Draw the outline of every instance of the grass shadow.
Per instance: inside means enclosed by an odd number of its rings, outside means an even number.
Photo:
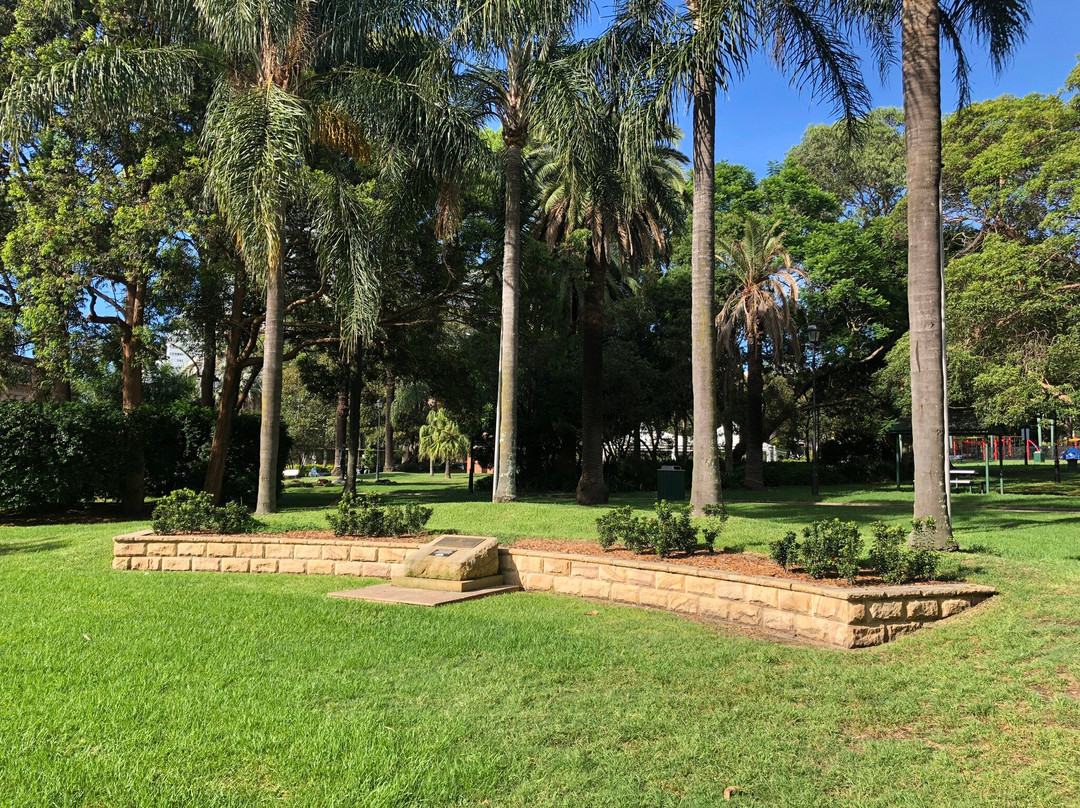
[[[61,549],[68,546],[71,542],[66,540],[52,539],[41,540],[28,542],[14,542],[0,543],[0,556],[24,553],[29,553],[44,552]]]

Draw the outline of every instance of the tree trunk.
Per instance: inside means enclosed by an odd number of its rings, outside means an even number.
[[[338,480],[343,479],[347,451],[346,446],[347,435],[349,395],[348,384],[346,380],[343,388],[338,390],[335,417],[335,453],[334,466],[332,472],[332,480]]]
[[[606,258],[601,247],[599,256],[591,249],[588,256],[588,282],[585,292],[585,303],[583,317],[581,420],[582,426],[581,473],[576,492],[577,503],[581,505],[601,505],[609,501],[609,490],[604,478],[603,449],[603,354]]]
[[[451,461],[448,457],[445,461],[444,475],[446,479],[452,479],[451,470]]]
[[[716,86],[712,70],[700,65],[695,71],[693,92],[693,197],[692,250],[692,299],[691,303],[694,454],[691,499],[692,508],[699,513],[703,506],[719,502],[721,496],[716,441],[717,417],[716,404],[715,276],[715,240],[714,219]]]
[[[384,423],[384,455],[383,470],[387,472],[394,470],[394,455],[393,451],[394,441],[393,427],[391,410],[396,394],[396,379],[391,371],[387,369],[386,374]]]
[[[475,465],[473,455],[472,446],[476,443],[470,438],[470,448],[467,456],[468,470],[468,487],[469,493],[474,493],[474,485]]]
[[[902,59],[908,183],[908,304],[909,308],[913,446],[915,466],[915,519],[933,518],[936,528],[932,541],[941,549],[952,545],[945,443],[947,436],[946,381],[944,347],[944,306],[942,277],[941,152],[940,20],[937,0],[904,0],[902,15]]]
[[[434,456],[429,454],[429,476],[434,476]]]
[[[502,308],[500,342],[498,455],[497,460],[498,476],[493,491],[493,502],[508,502],[516,499],[517,465],[517,383],[519,286],[521,263],[520,247],[521,239],[521,205],[523,178],[523,144],[511,141],[506,146],[506,187],[502,295]]]
[[[347,455],[345,483],[343,493],[355,494],[357,490],[357,478],[360,460],[360,431],[361,403],[363,383],[360,349],[356,348],[352,357],[349,370]]]
[[[238,406],[242,369],[240,362],[240,353],[243,336],[242,329],[243,307],[246,295],[246,278],[241,270],[237,270],[235,278],[226,349],[226,356],[214,432],[203,490],[211,495],[215,504],[220,504],[226,468],[226,460],[232,425]]]
[[[745,488],[752,490],[760,490],[764,488],[763,471],[763,390],[764,384],[762,347],[760,342],[754,341],[747,344],[747,410],[745,419],[743,440],[746,448],[746,463]]]
[[[264,324],[262,396],[259,481],[256,514],[263,515],[278,512],[277,499],[279,482],[278,459],[280,428],[285,305],[284,294],[283,244],[279,226],[271,251],[266,284],[266,315]]]
[[[724,468],[726,473],[730,474],[734,468],[734,444],[733,399],[734,386],[731,381],[734,371],[734,360],[729,357],[722,372],[723,388],[723,399],[724,403],[722,415],[722,426],[725,444],[724,459]]]
[[[121,329],[122,371],[122,409],[129,413],[143,405],[143,378],[141,333],[144,319],[144,309],[147,286],[144,280],[140,279],[128,285],[125,300],[124,325]],[[130,450],[129,465],[125,472],[122,498],[123,508],[126,514],[137,514],[142,510],[145,496],[145,471],[144,436],[136,423],[129,427]]]
[[[217,335],[215,322],[208,318],[204,324],[203,345],[203,362],[201,370],[200,387],[200,402],[203,407],[214,408],[215,399],[214,393],[215,389]]]

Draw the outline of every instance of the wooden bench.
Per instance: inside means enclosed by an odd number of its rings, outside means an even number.
[[[957,491],[965,489],[970,492],[974,492],[977,487],[980,493],[985,493],[984,490],[983,480],[976,477],[977,472],[973,470],[963,469],[954,469],[950,468],[949,473],[950,478],[949,480],[951,488]]]

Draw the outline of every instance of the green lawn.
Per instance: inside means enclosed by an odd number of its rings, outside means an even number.
[[[996,585],[1002,594],[974,612],[875,650],[852,652],[783,645],[669,615],[551,595],[519,594],[428,610],[326,599],[327,592],[357,584],[351,579],[115,572],[109,568],[112,535],[144,525],[125,523],[0,528],[0,806],[717,806],[727,785],[741,788],[731,804],[753,806],[1070,806],[1080,794],[1080,514],[990,510],[1042,502],[1042,497],[964,495],[955,499],[958,538],[983,552],[962,554],[971,579]],[[401,477],[384,492],[435,503],[431,528],[490,533],[509,541],[526,536],[589,537],[597,511],[545,496],[496,507],[452,484],[421,475]],[[762,544],[791,526],[819,517],[906,520],[910,492],[827,489],[824,506],[801,503],[806,491],[732,499],[729,541]],[[333,492],[317,489],[290,490],[270,528],[322,527]],[[649,496],[616,499],[648,508]]]

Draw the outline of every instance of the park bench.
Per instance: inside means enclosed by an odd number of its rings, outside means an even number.
[[[949,468],[950,486],[954,491],[966,490],[973,493],[977,488],[980,493],[984,493],[984,489],[983,480],[976,477],[977,473],[975,470]]]

